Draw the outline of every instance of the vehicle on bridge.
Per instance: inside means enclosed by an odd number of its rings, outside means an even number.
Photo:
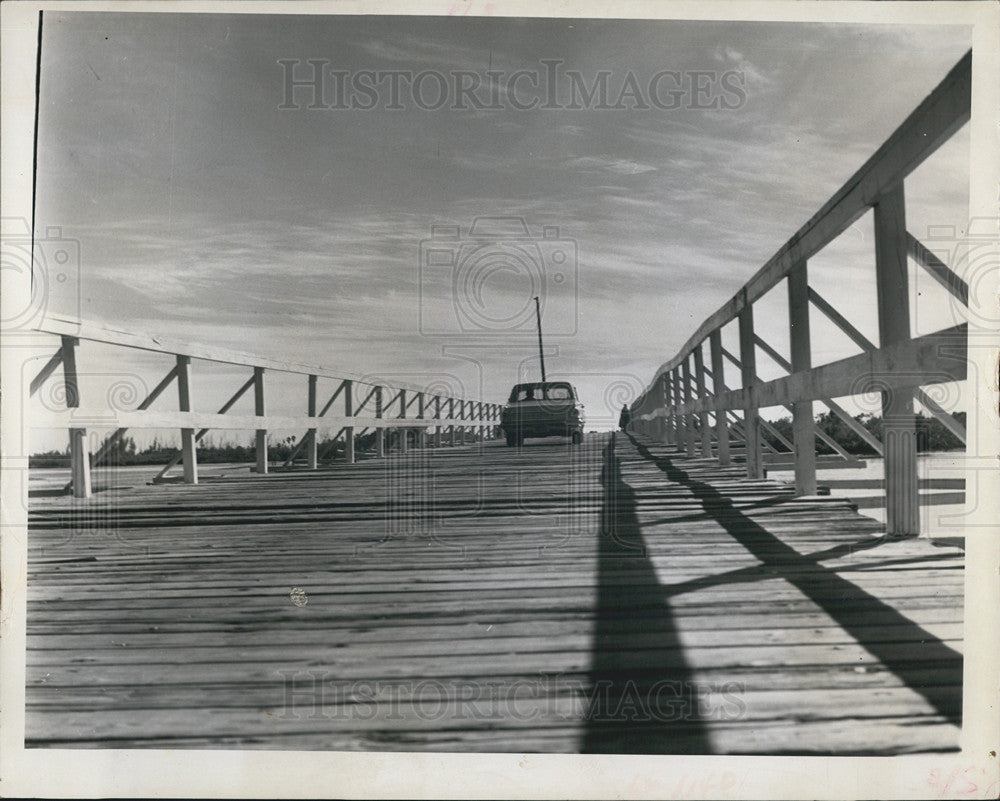
[[[515,384],[501,416],[501,425],[508,446],[518,446],[527,437],[570,436],[574,445],[582,441],[585,420],[583,404],[579,402],[575,387],[567,382],[549,381]]]

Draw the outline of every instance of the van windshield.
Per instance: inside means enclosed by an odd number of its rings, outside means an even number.
[[[550,382],[544,383],[538,382],[527,384],[519,384],[514,387],[509,398],[509,402],[515,402],[537,400],[572,400],[574,396],[571,385],[565,382]]]

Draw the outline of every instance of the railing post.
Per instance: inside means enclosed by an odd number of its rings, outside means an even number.
[[[182,428],[180,432],[181,436],[181,444],[183,475],[185,483],[198,484],[198,477],[196,443],[195,428]],[[185,355],[176,355],[179,411],[184,412],[191,412],[190,372],[191,358]]]
[[[398,430],[398,437],[400,445],[400,453],[405,454],[408,452],[408,431],[404,426]],[[399,389],[399,395],[400,409],[399,418],[406,419],[406,410],[407,398],[405,389]]]
[[[748,304],[738,315],[742,388],[749,388],[756,383],[756,373],[753,307]],[[744,409],[744,425],[746,437],[746,457],[747,477],[753,479],[764,477],[760,436],[760,426],[759,411],[748,403]]]
[[[664,409],[664,414],[656,419],[659,424],[657,440],[661,443],[667,445],[672,444],[672,437],[669,413],[669,390],[666,375],[661,375],[657,382],[656,393],[659,397],[653,402]]]
[[[449,445],[453,447],[456,443],[456,427],[453,422],[455,418],[455,412],[454,408],[455,404],[455,399],[452,397],[448,397],[448,417],[452,422],[449,428]]]
[[[686,422],[684,416],[677,411],[682,402],[681,397],[681,387],[678,375],[678,368],[674,368],[670,372],[672,407],[672,414],[675,433],[675,446],[679,451],[684,448],[686,440]]]
[[[675,431],[672,408],[671,383],[669,373],[664,373],[661,377],[663,399],[663,403],[665,410],[665,414],[663,418],[664,426],[664,443],[671,446],[675,445]]]
[[[910,339],[908,272],[904,190],[901,182],[885,192],[874,206],[874,226],[876,261],[876,276],[880,346],[884,348]],[[886,533],[892,535],[919,535],[919,503],[913,397],[913,387],[888,387],[882,391],[882,417],[887,520]],[[872,376],[877,385],[880,377]]]
[[[73,495],[78,498],[89,498],[92,492],[90,461],[90,451],[86,428],[70,427],[69,432],[69,440],[71,463],[71,476]],[[66,402],[68,408],[78,408],[80,404],[80,387],[75,355],[79,340],[75,337],[61,336],[61,346]]]
[[[308,469],[317,469],[318,461],[317,428],[310,428],[306,433],[307,441],[305,445]],[[307,411],[308,417],[315,417],[317,409],[317,385],[318,379],[317,375],[308,375],[308,390]]]
[[[350,425],[345,427],[345,463],[350,464],[355,464],[355,443],[354,426]],[[353,380],[346,380],[343,382],[344,402],[344,413],[347,418],[353,417]]]
[[[385,429],[379,425],[376,430],[376,456],[380,458],[385,456]],[[383,387],[379,385],[374,388],[375,396],[375,415],[377,419],[383,418]]]
[[[724,407],[721,397],[726,390],[722,347],[721,332],[718,328],[710,333],[709,338],[713,380],[713,392],[716,398],[715,406],[716,410],[715,421],[718,459],[720,466],[728,466],[731,462],[729,448],[729,429],[727,411]]]
[[[665,413],[664,417],[665,431],[665,443],[673,447],[675,440],[675,433],[672,406],[671,383],[669,371],[662,375]]]
[[[677,416],[680,424],[678,435],[678,447],[686,456],[688,449],[688,440],[693,436],[693,432],[690,417],[686,414],[681,414]],[[678,406],[683,406],[686,401],[686,396],[684,386],[684,378],[683,363],[676,368],[676,382],[675,386],[676,392],[675,401]]]
[[[706,390],[703,346],[700,342],[694,350],[694,356],[697,392],[697,398],[701,403],[707,398]],[[708,411],[704,410],[699,413],[701,432],[701,447],[702,455],[707,458],[712,458],[712,432],[710,424]]]
[[[792,374],[811,370],[811,346],[807,263],[803,261],[787,274],[791,367]],[[817,492],[815,430],[813,412],[813,402],[809,400],[792,403],[794,453],[795,495],[813,495]]]
[[[434,439],[434,447],[439,449],[442,445],[442,426],[438,424],[435,428]],[[434,403],[434,419],[439,420],[441,419],[441,397],[435,394]]]
[[[426,448],[426,440],[427,428],[421,427],[415,430],[415,448]],[[420,392],[417,397],[418,409],[417,418],[421,420],[425,418],[425,393]]]
[[[692,458],[696,455],[695,446],[695,414],[689,411],[685,415],[685,450],[687,457]],[[682,364],[681,371],[683,386],[683,403],[688,404],[692,403],[691,366],[690,367],[691,355],[689,354],[684,357]]]
[[[268,474],[268,460],[267,445],[268,433],[266,428],[256,430],[256,470],[258,474]],[[254,391],[255,415],[262,416],[266,415],[265,402],[264,379],[265,368],[261,367],[254,367]]]

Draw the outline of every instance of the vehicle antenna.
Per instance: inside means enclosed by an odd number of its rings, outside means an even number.
[[[544,356],[542,340],[542,332],[539,297],[535,295],[534,299],[536,306],[536,313],[538,332],[539,351],[541,368],[542,382],[544,383],[546,379]]]

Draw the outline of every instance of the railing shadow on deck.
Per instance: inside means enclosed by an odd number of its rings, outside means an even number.
[[[580,748],[583,753],[704,754],[711,752],[691,669],[687,666],[669,604],[669,593],[661,584],[648,555],[637,518],[634,491],[622,479],[613,433],[605,449],[601,481],[604,496],[598,544],[598,587],[587,728]]]
[[[735,503],[710,484],[700,481],[678,466],[667,456],[654,454],[641,442],[628,436],[641,456],[656,465],[669,480],[687,488],[714,520],[762,564],[758,566],[664,587],[658,591],[664,605],[673,596],[710,586],[777,577],[783,578],[818,606],[907,686],[920,695],[949,723],[960,726],[962,721],[963,656],[922,627],[895,609],[819,562],[857,550],[873,548],[887,541],[885,537],[870,537],[848,546],[839,546],[804,556],[746,515]],[[904,639],[919,644],[922,659],[914,661],[899,653],[898,644],[880,640],[879,631],[883,627],[896,627],[909,633]],[[950,681],[926,685],[924,675],[930,662],[949,672]],[[619,491],[625,498],[630,490],[624,485]],[[864,611],[866,620],[858,614]]]

